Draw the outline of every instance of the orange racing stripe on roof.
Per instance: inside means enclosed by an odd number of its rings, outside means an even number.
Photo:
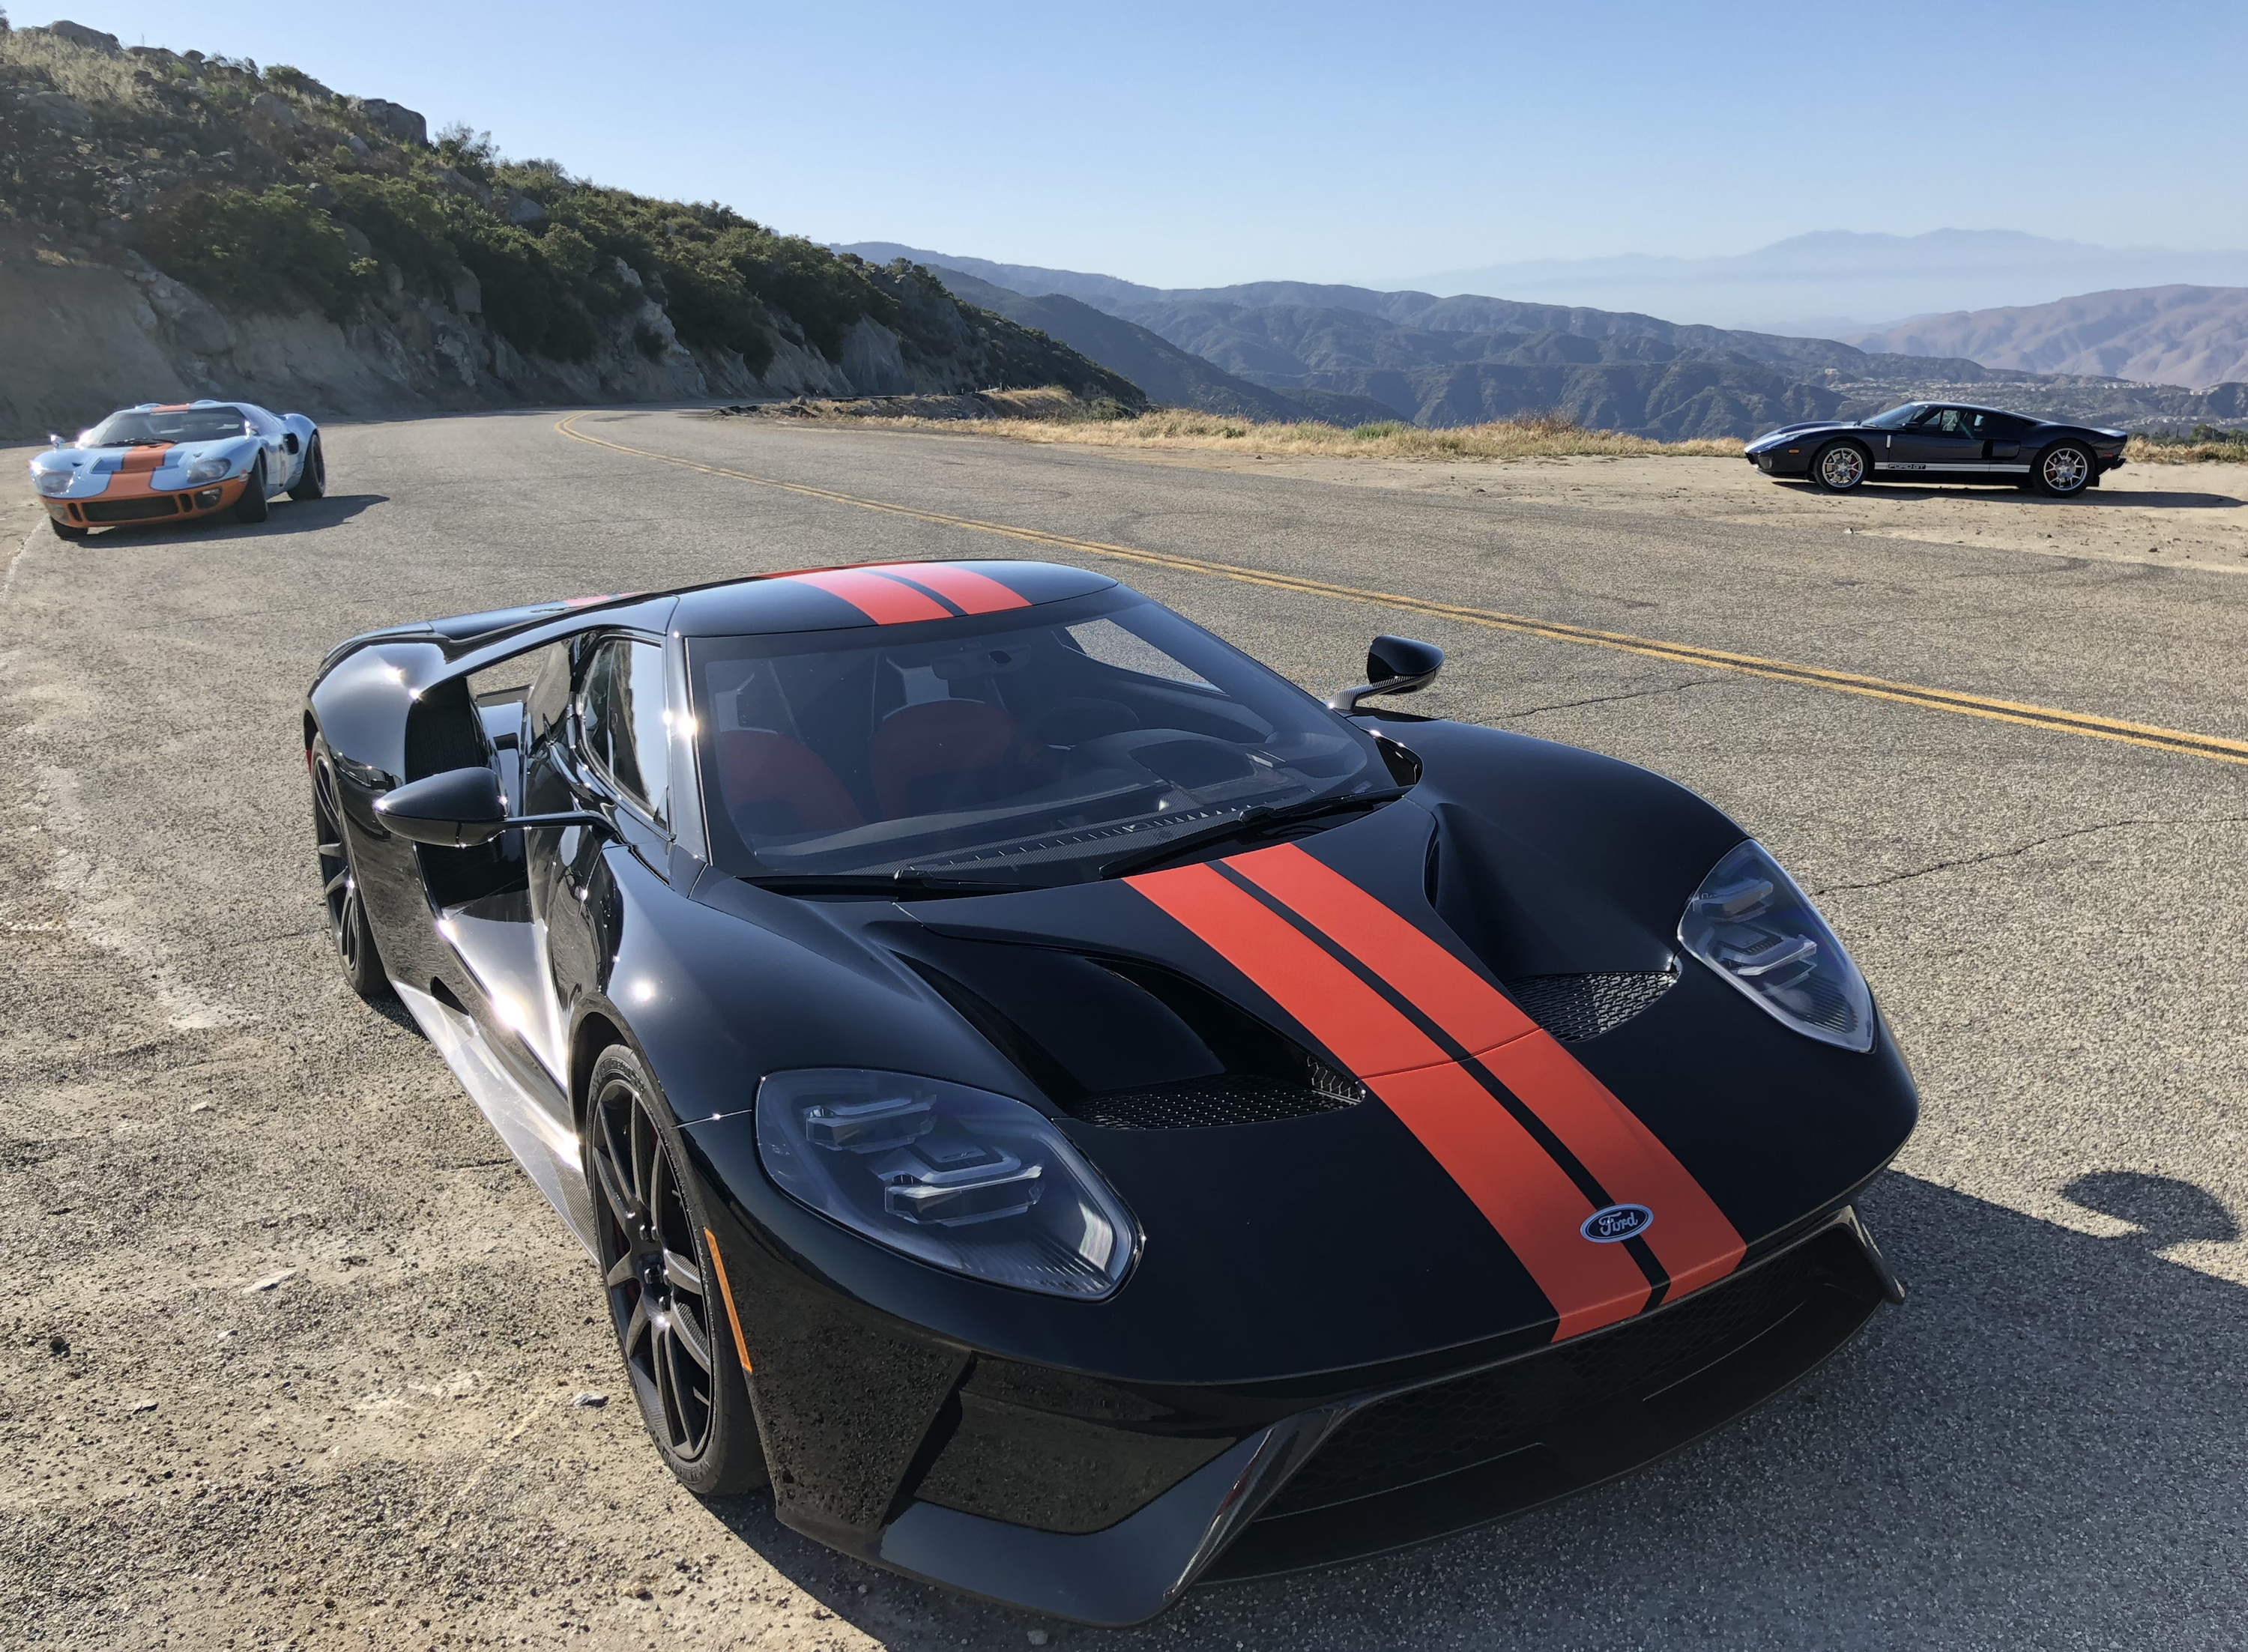
[[[848,568],[784,575],[781,580],[811,585],[846,601],[877,624],[893,624],[953,617],[952,612],[927,593],[901,582],[864,569]]]
[[[957,564],[922,563],[880,566],[875,572],[907,579],[930,590],[969,614],[980,614],[1030,607],[1030,600],[997,579]]]

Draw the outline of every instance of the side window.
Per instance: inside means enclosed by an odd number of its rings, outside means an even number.
[[[584,754],[620,789],[661,822],[668,819],[668,747],[662,649],[658,645],[616,638],[601,644],[587,670],[579,696]]]

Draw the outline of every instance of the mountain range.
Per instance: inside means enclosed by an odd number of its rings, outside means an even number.
[[[1827,231],[1802,235],[1742,255],[1696,258],[1641,256],[1514,262],[1409,278],[1394,284],[1440,293],[1504,292],[1518,298],[1651,312],[1760,331],[1849,336],[1882,326],[1874,318],[1903,318],[2008,305],[2039,305],[2074,294],[2187,282],[2217,285],[2248,285],[2248,251],[2183,251],[2159,249],[2113,249],[2010,231],[1944,229],[1914,236]]]
[[[2129,383],[2111,376],[1993,366],[1965,355],[1865,348],[1836,339],[1677,324],[1646,314],[1486,298],[1289,282],[1261,282],[1215,289],[1156,289],[1101,274],[1010,264],[888,243],[860,243],[838,251],[926,265],[963,298],[1034,327],[1141,384],[1157,401],[1245,416],[1271,417],[1275,395],[1312,416],[1353,423],[1378,414],[1436,428],[1537,413],[1565,413],[1587,424],[1667,438],[1746,435],[1790,420],[1854,415],[1909,399],[1997,400],[2030,413],[2162,429],[2248,416],[2248,386],[2224,383],[2206,391]],[[1182,370],[1180,354],[1206,365]]]
[[[2202,387],[2248,378],[2248,286],[2167,285],[2134,290],[2091,292],[2045,304],[1927,316],[1850,339],[1864,350],[1971,358],[1987,365],[2042,373],[2090,374]]]

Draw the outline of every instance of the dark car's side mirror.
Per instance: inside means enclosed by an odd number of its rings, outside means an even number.
[[[391,832],[410,841],[434,847],[470,847],[489,841],[504,830],[526,826],[588,826],[607,830],[610,824],[604,816],[588,812],[510,817],[497,771],[479,766],[448,771],[403,785],[374,799],[375,817]]]
[[[1413,693],[1428,685],[1438,675],[1445,658],[1443,649],[1430,643],[1385,634],[1377,636],[1369,647],[1367,661],[1367,682],[1342,692],[1326,702],[1329,708],[1347,715],[1355,711],[1360,700],[1370,696]]]

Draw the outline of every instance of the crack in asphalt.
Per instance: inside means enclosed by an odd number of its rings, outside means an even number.
[[[1722,685],[1731,679],[1696,679],[1680,683],[1526,709],[1505,713],[1501,721],[1536,716],[1547,712],[1603,703],[1673,694],[1703,686]]]
[[[2048,845],[2132,826],[2183,826],[2248,824],[2248,815],[2214,817],[2130,817],[2050,834],[2018,846],[1936,863],[1863,882],[1824,885],[1808,892],[1815,898],[1833,893],[1852,892],[1887,887],[1939,873],[2020,856]]]

